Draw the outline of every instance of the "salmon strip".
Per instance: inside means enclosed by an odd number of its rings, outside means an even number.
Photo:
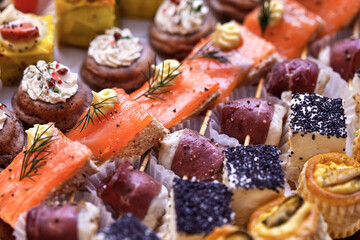
[[[59,130],[52,126],[53,130],[54,141],[49,144],[49,150],[51,152],[47,159],[45,164],[38,171],[38,175],[33,177],[33,180],[25,178],[20,182],[20,176],[24,154],[22,151],[7,168],[0,173],[0,179],[1,183],[0,190],[0,218],[14,228],[14,226],[18,219],[20,214],[29,210],[33,207],[41,203],[55,189],[62,186],[66,181],[75,176],[84,165],[88,163],[89,159],[92,155],[91,150],[78,142],[72,141],[64,136]]]
[[[215,93],[218,96],[219,84],[213,81],[208,75],[198,71],[193,68],[187,63],[183,63],[179,69],[182,73],[173,81],[173,85],[166,88],[169,92],[159,94],[158,97],[164,99],[152,99],[143,96],[136,100],[143,107],[153,115],[157,120],[163,124],[165,128],[170,128],[184,119],[196,113],[202,105],[207,103],[209,97],[213,97]],[[149,89],[147,82],[142,87],[129,95],[135,99]]]
[[[322,26],[322,21],[319,16],[307,10],[304,6],[293,0],[283,0],[284,4],[284,14],[282,19],[274,26],[268,26],[263,36],[262,35],[258,19],[260,9],[259,7],[255,9],[245,18],[244,25],[246,27],[254,33],[268,41],[274,45],[280,54],[287,58],[295,58],[299,57],[303,49],[316,33]]]
[[[129,96],[123,89],[113,88],[116,91],[118,98],[114,99],[115,105],[113,111],[106,114],[108,120],[104,117],[100,115],[100,119],[96,117],[93,118],[94,124],[89,123],[86,129],[81,130],[81,126],[71,130],[65,135],[71,139],[79,141],[89,147],[97,158],[104,160],[110,158],[121,149],[141,131],[152,122],[153,118],[149,113]],[[88,110],[85,110],[83,114],[80,116],[79,120],[84,117]]]
[[[276,52],[275,47],[270,43],[252,33],[244,27],[241,27],[241,34],[243,43],[238,47],[230,51],[223,51],[216,47],[212,47],[216,52],[217,50],[219,56],[226,56],[229,62],[228,63],[224,63],[212,58],[198,58],[200,51],[208,46],[206,45],[213,45],[210,37],[198,43],[185,61],[191,66],[193,70],[201,71],[210,76],[212,80],[219,83],[220,90],[221,94],[212,105],[213,106],[220,102],[224,102],[234,89],[245,80],[249,71],[263,60],[264,60],[270,55]]]
[[[323,29],[320,33],[319,38],[320,38],[326,35],[331,34],[337,31],[344,26],[350,22],[360,9],[360,1],[358,0],[300,0],[296,0],[303,5],[309,10],[317,14],[325,21],[325,25]]]

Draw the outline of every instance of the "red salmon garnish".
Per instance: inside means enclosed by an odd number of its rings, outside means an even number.
[[[22,23],[20,24],[8,24],[3,26],[0,30],[2,37],[6,40],[14,42],[19,41],[35,39],[39,37],[40,36],[39,32],[38,27],[37,27],[30,23]]]

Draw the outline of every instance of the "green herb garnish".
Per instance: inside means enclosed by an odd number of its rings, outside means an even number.
[[[52,124],[44,131],[40,135],[38,131],[40,126],[37,127],[35,134],[33,143],[28,150],[25,150],[21,169],[20,177],[20,181],[27,177],[34,181],[33,177],[39,175],[38,171],[41,167],[45,165],[47,158],[52,152],[47,149],[50,147],[50,143],[56,140],[51,136],[42,136],[54,125]]]
[[[204,58],[211,58],[216,60],[220,62],[221,63],[228,63],[230,62],[227,57],[227,56],[221,54],[220,51],[215,49],[211,50],[209,49],[212,47],[212,43],[210,42],[201,47],[194,55],[194,56],[189,59]]]
[[[88,109],[88,110],[84,117],[76,123],[76,125],[71,129],[75,129],[82,125],[80,132],[81,132],[89,126],[87,125],[91,122],[94,125],[93,117],[97,117],[101,123],[102,121],[101,116],[104,116],[107,121],[108,119],[106,115],[105,115],[101,109],[102,108],[107,104],[117,104],[120,102],[109,102],[110,99],[117,98],[117,96],[113,96],[103,100],[100,102],[94,104],[93,102]]]
[[[262,35],[265,33],[266,29],[270,23],[271,10],[270,9],[270,0],[261,0],[261,3],[260,12],[258,16],[258,19],[262,34]]]
[[[171,91],[165,89],[173,85],[173,80],[181,74],[183,72],[177,72],[181,65],[181,64],[177,67],[174,70],[170,71],[170,64],[167,70],[168,74],[164,74],[164,62],[162,62],[162,65],[161,70],[157,71],[156,69],[153,71],[150,63],[148,63],[148,75],[146,75],[143,71],[142,73],[146,80],[148,84],[148,90],[142,94],[136,97],[135,100],[136,100],[143,96],[152,99],[159,99],[164,101],[165,99],[162,98],[158,96],[158,95],[169,92]],[[155,56],[154,63],[156,63],[156,58]]]

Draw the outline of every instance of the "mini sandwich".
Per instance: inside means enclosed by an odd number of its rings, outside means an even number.
[[[92,153],[90,149],[81,143],[70,140],[51,124],[47,125],[36,125],[32,128],[27,130],[27,145],[23,152],[19,153],[8,167],[0,173],[0,181],[5,184],[0,185],[0,218],[13,227],[17,221],[21,213],[29,211],[33,207],[45,200],[58,195],[69,193],[74,191],[84,182],[86,177],[96,172],[97,168],[92,161]]]
[[[114,88],[112,89],[105,89],[97,93],[93,91],[93,103],[83,113],[79,118],[76,125],[65,135],[71,139],[78,141],[89,147],[93,152],[95,157],[100,163],[108,159],[113,159],[117,157],[122,157],[122,158],[139,156],[143,154],[150,148],[157,143],[160,138],[168,132],[159,121],[136,102],[127,95],[123,89]]]
[[[154,67],[154,73],[142,87],[134,92],[130,95],[138,103],[168,129],[185,119],[201,112],[205,109],[220,95],[219,91],[219,84],[211,79],[211,77],[205,73],[192,68],[192,66],[186,63],[181,64],[176,60],[166,60]]]
[[[343,39],[325,47],[320,51],[319,56],[320,61],[334,69],[334,71],[339,73],[342,78],[347,81],[353,77],[357,69],[360,68],[360,39],[347,38],[349,39]]]
[[[310,93],[308,94],[316,93],[321,95],[330,79],[330,73],[325,69],[321,68],[320,69],[316,63],[309,60],[295,59],[290,59],[274,65],[270,73],[267,75],[265,87],[267,92],[281,99],[282,92],[287,91],[291,91],[292,94],[299,93]]]
[[[225,161],[223,175],[223,182],[232,192],[234,196],[234,200],[231,204],[236,215],[236,224],[242,227],[246,226],[253,211],[260,206],[273,199],[282,195],[284,188],[285,177],[280,165],[279,156],[280,152],[275,146],[269,145],[251,145],[245,146],[231,147],[225,150]]]
[[[123,162],[113,175],[102,180],[100,185],[97,190],[98,195],[103,201],[106,204],[110,207],[116,217],[129,213],[142,220],[143,223],[150,228],[155,229],[160,221],[165,212],[165,207],[168,201],[168,192],[166,188],[146,173],[135,169],[127,162]]]
[[[230,205],[232,198],[232,194],[223,184],[216,182],[205,182],[193,180],[187,180],[177,179],[170,194],[170,202],[163,222],[168,222],[167,226],[165,238],[173,240],[182,239],[200,240],[213,231],[217,227],[232,223],[234,218],[234,214]]]
[[[130,214],[127,214],[117,220],[109,226],[106,227],[99,232],[95,240],[118,240],[122,239],[131,240],[160,240],[152,230],[148,228],[141,223],[138,218],[134,217]]]
[[[325,97],[315,94],[294,94],[291,99],[290,126],[289,142],[290,146],[288,160],[286,164],[286,173],[288,178],[292,181],[297,182],[300,173],[304,165],[310,158],[319,154],[333,152],[344,153],[346,149],[347,128],[345,123],[344,104],[343,99],[338,98],[334,99]]]
[[[89,202],[81,202],[77,203],[72,203],[48,205],[40,205],[31,209],[26,215],[26,223],[25,227],[26,237],[29,240],[40,240],[44,239],[59,240],[72,240],[93,239],[95,236],[98,229],[98,222],[100,218],[100,212],[98,208]]]
[[[246,136],[250,134],[250,144],[259,144],[278,145],[282,132],[283,122],[286,112],[286,108],[279,104],[274,104],[267,100],[255,98],[244,98],[225,103],[222,111],[221,120],[221,131],[229,136],[237,139],[240,143],[244,143]]]
[[[170,169],[181,178],[185,176],[190,179],[194,177],[198,180],[205,181],[219,180],[221,176],[224,157],[222,152],[225,148],[225,147],[214,142],[195,131],[190,129],[184,129],[172,133],[168,135],[161,140],[161,145],[159,153],[159,163],[168,169]]]

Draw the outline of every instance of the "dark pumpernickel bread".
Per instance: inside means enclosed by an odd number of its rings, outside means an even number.
[[[147,43],[143,41],[140,41],[143,47],[141,55],[131,66],[121,67],[114,68],[98,64],[91,56],[87,55],[82,65],[80,72],[81,79],[92,89],[96,91],[99,91],[105,88],[110,88],[114,87],[123,88],[126,93],[130,93],[137,89],[141,87],[146,80],[143,74],[144,73],[148,75],[149,64],[154,64],[155,55],[153,51]]]
[[[11,162],[22,150],[25,143],[25,135],[23,126],[21,122],[17,119],[15,114],[11,112],[4,106],[5,113],[9,116],[6,120],[3,127],[0,131],[0,167],[4,167],[8,166]]]
[[[201,39],[206,37],[214,31],[216,23],[216,19],[209,13],[206,17],[204,22],[200,30],[194,33],[185,35],[180,35],[167,33],[162,31],[157,27],[155,23],[152,23],[149,29],[149,36],[150,42],[155,51],[160,55],[165,58],[174,58],[178,60],[182,60],[190,53],[193,48]]]
[[[78,119],[83,112],[92,102],[92,97],[90,89],[85,84],[78,81],[79,86],[76,94],[64,102],[53,104],[37,100],[32,100],[28,93],[22,90],[21,84],[12,99],[12,104],[14,111],[18,118],[24,122],[27,127],[33,126],[35,124],[45,124],[51,122],[55,122],[55,126],[63,132],[67,131],[75,125]]]

